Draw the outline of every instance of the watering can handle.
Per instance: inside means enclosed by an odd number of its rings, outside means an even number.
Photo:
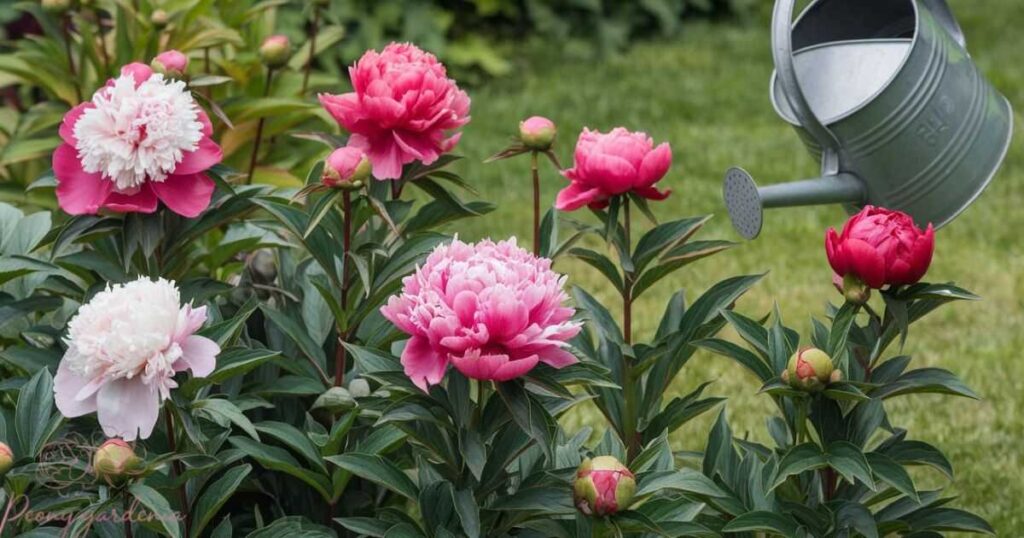
[[[962,47],[966,48],[966,39],[964,34],[949,5],[947,0],[921,0],[922,4],[926,5],[937,20],[946,30]]]
[[[816,116],[810,106],[801,88],[795,69],[792,44],[792,20],[796,0],[776,0],[772,23],[772,34],[773,56],[778,78],[781,84],[784,95],[802,127],[808,131],[823,148],[822,164],[824,173],[830,174],[836,172],[838,167],[838,153],[840,146],[838,139]]]

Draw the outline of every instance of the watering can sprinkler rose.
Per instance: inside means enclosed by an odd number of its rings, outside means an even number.
[[[771,99],[778,114],[793,126],[822,167],[820,178],[758,187],[747,172],[737,167],[727,171],[722,192],[734,227],[744,238],[753,239],[761,232],[764,208],[843,203],[851,212],[866,204],[904,211],[922,228],[932,223],[937,228],[949,222],[975,200],[993,178],[1005,156],[1011,139],[1013,111],[1008,101],[987,82],[969,56],[963,34],[945,0],[816,0],[791,24],[795,0],[776,1],[772,35],[776,71],[771,84]]]

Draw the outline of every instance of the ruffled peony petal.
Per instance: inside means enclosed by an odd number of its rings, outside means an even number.
[[[588,159],[586,168],[582,170],[592,185],[601,189],[605,192],[611,194],[622,194],[632,189],[637,176],[637,170],[632,163],[618,156],[601,153],[594,153]]]
[[[413,159],[405,160],[406,156],[392,136],[384,140],[380,137],[376,137],[373,143],[362,143],[367,139],[359,135],[353,134],[349,143],[366,151],[372,165],[372,175],[379,180],[397,179],[401,177],[404,164]]]
[[[186,175],[170,175],[162,182],[150,182],[158,198],[172,211],[187,218],[193,218],[199,215],[209,206],[213,192],[216,184],[203,173]]]
[[[535,355],[517,360],[510,360],[509,355],[499,354],[481,354],[479,350],[473,350],[460,357],[451,356],[452,365],[464,375],[473,379],[504,382],[519,377],[527,373],[535,367],[540,359]]]
[[[447,367],[447,362],[446,358],[434,350],[427,339],[414,335],[406,344],[401,357],[401,361],[406,375],[412,380],[415,385],[426,392],[429,386],[440,383]]]
[[[84,398],[79,398],[78,395],[85,386],[89,384],[89,380],[71,371],[66,361],[61,361],[53,381],[54,385],[54,395],[56,406],[63,416],[72,418],[95,412],[97,408],[96,398],[94,394]]]
[[[582,207],[597,202],[605,196],[599,188],[587,188],[578,183],[574,182],[562,189],[557,196],[555,206],[559,211],[574,211]]]
[[[133,194],[124,194],[115,192],[111,192],[106,199],[104,203],[104,207],[112,211],[123,213],[139,212],[140,213],[152,213],[156,211],[157,207],[157,197],[152,188],[153,183],[148,182],[141,185],[138,191]]]
[[[579,362],[579,359],[571,353],[559,347],[548,347],[538,351],[539,360],[555,368],[559,369]]]
[[[87,101],[80,104],[71,109],[64,117],[59,130],[59,134],[64,142],[73,146],[77,143],[74,135],[74,125],[85,111],[89,108],[93,106],[92,103]]]
[[[850,239],[842,243],[850,265],[849,272],[853,273],[873,289],[878,289],[886,284],[886,272],[885,261],[877,251],[867,243],[858,239]]]
[[[839,236],[834,228],[830,228],[826,233],[825,246],[827,258],[831,267],[840,278],[848,273],[849,269],[849,265],[845,253],[842,248],[842,244]]]
[[[639,196],[651,200],[660,201],[668,198],[672,191],[669,189],[662,191],[652,186],[647,187],[641,187],[637,188],[632,191]]]
[[[173,364],[176,371],[190,370],[195,377],[205,377],[213,371],[216,365],[216,357],[221,352],[220,348],[213,340],[197,335],[193,335],[186,338],[182,346],[182,356]]]
[[[668,171],[672,163],[672,153],[668,143],[662,143],[652,151],[645,155],[639,169],[637,177],[637,181],[634,187],[649,187],[663,178]]]
[[[60,207],[68,214],[75,215],[96,214],[110,193],[113,186],[112,182],[102,179],[99,173],[92,174],[85,172],[82,168],[74,148],[68,144],[61,144],[54,153],[52,162],[55,176],[57,180],[56,194]]]
[[[159,395],[155,387],[143,383],[139,377],[131,379],[121,379],[109,382],[97,392],[97,416],[105,435],[109,437],[119,437],[127,441],[149,438],[157,421],[160,407]]]
[[[177,164],[172,174],[179,176],[195,174],[203,172],[222,161],[223,156],[222,149],[210,137],[205,137],[200,140],[198,148],[194,151],[190,152],[184,154],[182,161]]]

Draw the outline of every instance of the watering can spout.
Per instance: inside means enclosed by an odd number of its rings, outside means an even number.
[[[771,208],[844,203],[859,205],[865,202],[867,195],[864,183],[854,175],[843,173],[817,178],[759,187],[748,172],[740,168],[732,168],[727,172],[723,186],[723,195],[733,226],[741,236],[747,239],[754,239],[759,235],[763,222],[763,209]]]

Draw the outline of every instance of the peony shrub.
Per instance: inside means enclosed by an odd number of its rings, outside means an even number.
[[[448,232],[495,209],[493,204],[473,198],[453,164],[461,130],[469,121],[470,99],[435,56],[409,43],[366,52],[349,70],[351,87],[310,71],[318,50],[311,37],[296,48],[288,36],[253,34],[207,62],[208,50],[166,50],[142,59],[132,50],[105,51],[111,61],[80,77],[56,132],[52,180],[34,188],[53,198],[55,210],[27,215],[13,205],[0,205],[0,228],[24,239],[0,244],[0,275],[9,322],[1,328],[0,471],[6,503],[26,510],[0,523],[0,533],[31,536],[520,536],[933,536],[949,530],[990,533],[987,522],[952,505],[933,484],[923,490],[907,468],[922,465],[950,478],[953,466],[936,447],[911,437],[887,411],[889,399],[923,393],[978,397],[947,369],[914,367],[902,350],[911,325],[947,302],[978,298],[953,284],[925,283],[936,237],[899,213],[869,206],[826,236],[824,254],[844,294],[805,335],[783,324],[781,312],[745,314],[743,297],[763,275],[731,276],[690,297],[673,292],[652,335],[633,329],[634,303],[669,276],[736,246],[729,241],[698,238],[710,215],[658,221],[655,204],[685,187],[671,146],[631,127],[581,131],[569,167],[560,165],[556,122],[540,115],[523,119],[512,142],[490,161],[529,156],[534,200],[532,243],[514,237],[468,243]],[[750,372],[771,413],[765,437],[734,436],[720,397],[707,394],[709,382],[676,398],[669,391],[699,349],[731,359]],[[619,300],[612,309],[555,265],[567,257],[583,262]],[[678,430],[704,437],[690,421],[717,408],[718,418],[699,454],[677,453],[667,439]],[[153,11],[137,34],[173,33],[195,20]],[[575,432],[561,418],[585,402],[604,419]],[[90,7],[85,2],[38,11],[46,22]],[[562,188],[554,201],[541,198],[544,180]],[[245,68],[210,72],[238,58]]]

